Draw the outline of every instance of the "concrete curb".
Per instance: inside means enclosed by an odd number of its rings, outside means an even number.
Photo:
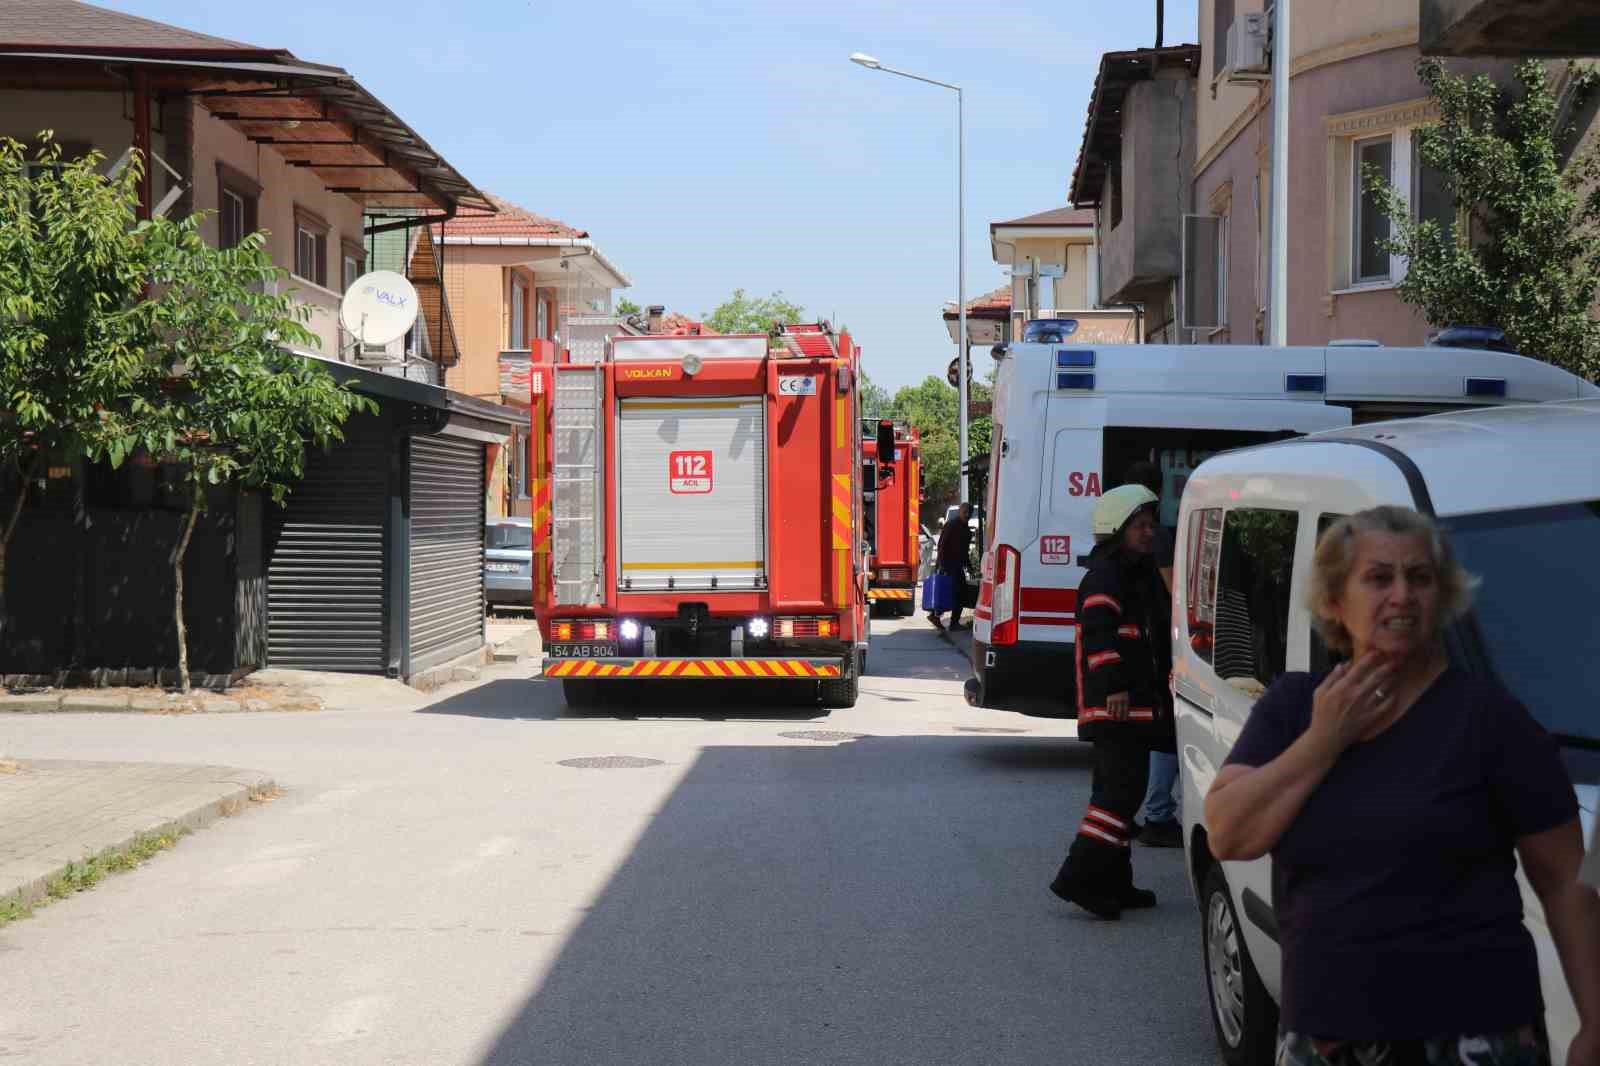
[[[188,809],[180,807],[165,811],[154,812],[145,817],[134,815],[124,820],[110,843],[97,842],[101,846],[88,848],[77,858],[31,864],[33,868],[24,873],[21,883],[0,884],[0,900],[16,899],[27,905],[47,896],[48,885],[71,865],[97,856],[119,851],[132,845],[141,837],[175,832],[180,829],[197,830],[208,826],[220,819],[237,813],[255,800],[264,798],[278,789],[270,775],[255,771],[218,767],[229,772],[216,781],[227,790],[213,799]],[[23,768],[35,763],[62,766],[74,765],[69,761],[41,760],[22,760]]]

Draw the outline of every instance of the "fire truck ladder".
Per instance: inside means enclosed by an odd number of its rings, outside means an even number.
[[[557,605],[588,605],[600,602],[604,558],[599,517],[603,499],[603,445],[601,409],[603,393],[599,369],[561,368],[554,376],[552,480],[554,500],[552,527],[553,570]]]

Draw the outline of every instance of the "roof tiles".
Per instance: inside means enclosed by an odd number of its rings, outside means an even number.
[[[502,236],[571,238],[585,238],[589,236],[587,232],[527,210],[491,193],[486,196],[497,209],[498,213],[474,209],[463,209],[444,226],[445,237]]]

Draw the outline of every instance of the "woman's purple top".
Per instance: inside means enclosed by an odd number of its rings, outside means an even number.
[[[1394,1040],[1509,1030],[1541,1019],[1543,1009],[1535,947],[1523,923],[1513,847],[1519,838],[1557,827],[1577,816],[1575,796],[1555,743],[1499,682],[1451,668],[1432,684],[1403,716],[1381,735],[1347,748],[1273,849],[1273,891],[1282,951],[1281,1025],[1285,1030],[1325,1039]],[[1311,724],[1314,689],[1326,675],[1299,674],[1280,677],[1258,701],[1226,762],[1261,767],[1285,751]]]

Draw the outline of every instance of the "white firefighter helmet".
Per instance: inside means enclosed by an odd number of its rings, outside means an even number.
[[[1093,533],[1097,540],[1115,537],[1130,519],[1147,507],[1158,505],[1159,499],[1153,492],[1141,485],[1129,484],[1113,489],[1101,496],[1093,509]]]

